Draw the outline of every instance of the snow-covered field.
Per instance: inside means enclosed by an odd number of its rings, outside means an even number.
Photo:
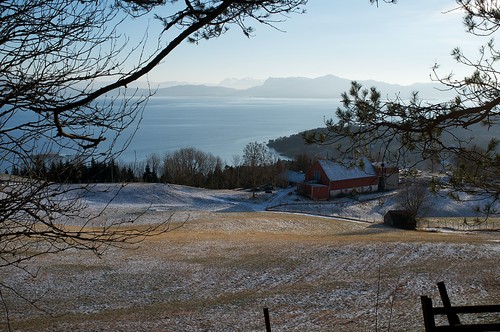
[[[383,217],[386,212],[397,208],[394,191],[361,195],[355,198],[344,197],[322,202],[316,202],[296,194],[294,187],[276,190],[271,194],[260,192],[254,199],[250,192],[245,190],[210,190],[176,185],[133,183],[122,187],[115,185],[100,184],[95,186],[92,191],[85,199],[90,208],[97,209],[107,205],[111,200],[111,207],[127,211],[141,209],[149,212],[190,211],[192,215],[195,211],[228,212],[255,212],[270,211],[309,214],[351,219],[373,223],[379,223],[383,221]],[[453,200],[442,193],[438,195],[433,195],[431,199],[432,203],[425,216],[431,218],[467,218],[484,217],[475,211],[476,207],[485,205],[489,200],[475,200],[469,196],[461,194],[462,201]],[[154,217],[154,213],[149,213],[150,217],[141,220],[150,223]],[[496,209],[500,210],[498,203]]]
[[[138,248],[119,249],[110,248],[101,259],[87,252],[70,251],[54,256],[42,257],[30,263],[30,271],[37,272],[32,276],[20,270],[0,271],[0,282],[17,287],[22,295],[30,298],[39,297],[36,306],[48,310],[52,317],[7,292],[0,294],[8,306],[12,329],[22,331],[265,331],[262,307],[270,308],[272,331],[376,331],[424,331],[419,295],[429,295],[439,303],[436,282],[445,280],[453,304],[500,304],[500,237],[497,232],[439,232],[405,231],[387,228],[380,224],[383,213],[394,207],[391,195],[382,198],[365,196],[361,199],[312,204],[294,194],[293,189],[281,190],[272,194],[259,193],[256,199],[249,192],[226,190],[215,191],[160,184],[131,184],[118,191],[116,186],[98,185],[86,199],[89,211],[98,211],[113,199],[96,223],[133,220],[137,224],[161,222],[169,218],[181,228],[145,240]],[[470,206],[436,198],[433,213],[437,216],[474,216]],[[344,220],[326,215],[358,219]],[[498,315],[482,319],[499,320]],[[306,210],[322,216],[305,214]]]

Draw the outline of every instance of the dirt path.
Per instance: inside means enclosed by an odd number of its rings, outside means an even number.
[[[173,232],[147,239],[139,248],[132,250],[110,249],[102,259],[83,252],[68,252],[56,257],[47,257],[36,261],[36,266],[42,268],[34,279],[18,270],[0,276],[2,282],[17,284],[26,296],[41,296],[39,305],[49,310],[55,317],[39,312],[10,294],[5,294],[13,327],[20,331],[260,331],[265,329],[262,308],[269,307],[273,331],[374,331],[376,326],[385,332],[390,325],[392,331],[423,331],[419,295],[438,296],[436,282],[446,281],[452,301],[458,304],[500,303],[500,246],[498,234],[443,234],[394,230],[378,225],[340,221],[334,219],[279,213],[239,213],[189,212],[189,221]],[[167,212],[157,211],[153,219],[167,216]],[[177,220],[183,220],[188,214],[176,213]]]

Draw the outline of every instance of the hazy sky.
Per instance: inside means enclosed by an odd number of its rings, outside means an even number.
[[[395,5],[389,5],[381,2],[380,6],[370,5],[368,0],[310,0],[306,7],[307,13],[302,15],[293,15],[278,26],[287,32],[281,32],[255,22],[250,24],[257,30],[252,38],[247,38],[235,27],[228,33],[220,38],[201,42],[197,45],[183,43],[157,68],[148,77],[153,82],[180,81],[204,83],[217,83],[226,78],[258,78],[299,76],[312,78],[332,74],[350,79],[373,79],[390,83],[409,84],[417,82],[430,82],[429,75],[434,62],[441,63],[441,73],[462,72],[450,55],[452,49],[458,45],[473,58],[477,58],[477,49],[485,40],[467,35],[462,22],[462,14],[457,11],[445,13],[457,5],[454,0],[401,0]]]

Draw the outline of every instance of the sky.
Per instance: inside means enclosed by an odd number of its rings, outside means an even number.
[[[445,75],[451,72],[462,74],[461,66],[450,56],[452,49],[458,46],[472,58],[476,58],[479,46],[487,40],[468,35],[462,22],[462,14],[458,11],[451,11],[457,4],[452,0],[399,0],[396,5],[381,3],[378,7],[370,4],[368,0],[309,0],[305,14],[291,16],[276,26],[284,32],[253,21],[250,25],[256,29],[254,35],[249,39],[235,26],[222,37],[194,44],[183,43],[147,76],[151,82],[177,81],[195,83],[216,84],[227,78],[246,78],[265,79],[269,77],[305,77],[314,78],[330,74],[354,80],[372,79],[385,82],[406,85],[414,83],[430,82],[431,67],[436,63],[441,64],[440,73]],[[149,22],[153,27],[157,22]]]

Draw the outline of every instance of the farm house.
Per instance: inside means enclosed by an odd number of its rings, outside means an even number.
[[[319,160],[313,163],[311,167],[305,174],[305,182],[298,184],[298,191],[304,195],[316,200],[326,200],[332,197],[343,195],[372,192],[379,190],[379,175],[369,160],[364,158],[352,162],[340,163],[330,160]]]

